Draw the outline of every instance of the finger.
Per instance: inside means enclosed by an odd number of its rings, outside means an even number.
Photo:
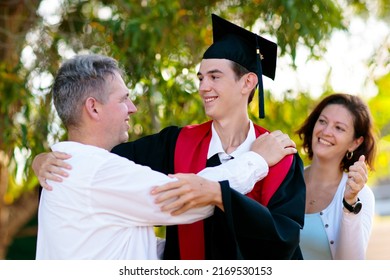
[[[47,173],[52,174],[52,175],[57,177],[58,179],[58,176],[67,177],[69,176],[69,173],[65,171],[62,167],[59,167],[51,165],[48,167]],[[51,179],[53,178],[47,177],[45,178],[47,179]]]
[[[166,212],[170,212],[177,211],[182,208],[185,207],[185,203],[183,199],[180,197],[170,202],[160,206],[161,211]]]
[[[357,162],[352,166],[349,168],[348,176],[350,177],[355,176],[359,176],[365,184],[366,183],[368,179],[368,173],[367,166],[359,161],[360,162]]]
[[[276,131],[272,131],[270,134],[276,137],[280,136],[284,134],[283,132],[279,130],[274,130]]]
[[[184,213],[193,207],[187,206],[189,205],[184,205],[184,206],[171,212],[170,214],[174,216],[176,216]]]
[[[49,163],[54,166],[67,169],[70,170],[72,169],[72,166],[63,160],[64,159],[53,158]]]
[[[289,147],[293,147],[296,148],[296,144],[293,140],[289,139],[288,139],[286,144],[285,145],[286,147],[285,148]]]
[[[62,182],[63,180],[63,178],[59,176],[58,177],[55,173],[47,172],[46,172],[42,175],[44,176],[39,176],[45,180],[51,180],[57,182]]]
[[[71,155],[63,152],[56,151],[51,153],[51,154],[53,154],[51,155],[58,159],[64,160],[68,159],[72,157]]]
[[[53,190],[52,186],[50,186],[44,178],[40,177],[38,177],[39,182],[42,188],[47,189],[45,190],[51,191]]]
[[[182,180],[177,180],[175,181],[174,181],[167,183],[166,184],[154,187],[151,191],[152,194],[155,195],[168,191],[170,191],[174,189],[177,189],[186,184],[186,182]]]
[[[166,203],[173,199],[177,200],[178,198],[179,197],[185,194],[185,189],[184,191],[182,186],[181,188],[177,188],[162,192],[161,192],[157,195],[155,199],[155,203],[159,204],[162,203]]]
[[[167,210],[165,211],[171,211],[170,215],[179,215],[187,211],[192,208],[194,208],[196,204],[191,196],[189,196],[183,195],[185,196],[181,196],[180,198],[173,202],[169,206],[169,210],[167,206],[166,208]]]
[[[284,154],[287,155],[295,154],[297,153],[297,149],[292,147],[289,147],[284,149]]]

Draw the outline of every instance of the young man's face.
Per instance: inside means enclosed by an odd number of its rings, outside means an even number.
[[[203,100],[206,115],[215,120],[218,120],[232,114],[237,111],[237,107],[244,108],[246,113],[247,96],[242,95],[243,79],[236,79],[235,73],[233,72],[230,61],[226,59],[203,59],[198,72],[199,84],[199,92]]]

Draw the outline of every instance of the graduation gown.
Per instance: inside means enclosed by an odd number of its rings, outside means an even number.
[[[303,165],[298,153],[292,157],[290,166],[286,174],[281,179],[274,175],[275,180],[279,181],[276,188],[270,197],[266,199],[266,204],[258,202],[259,196],[254,192],[246,196],[231,189],[227,181],[220,182],[225,213],[216,208],[214,215],[203,222],[205,259],[301,259],[302,257],[299,247],[299,238],[300,230],[303,226],[305,201],[305,186],[303,176]],[[121,144],[114,148],[113,152],[141,164],[149,166],[153,169],[167,174],[175,172],[175,153],[177,140],[182,129],[178,127],[173,126],[163,129],[160,133],[148,136],[135,141]],[[164,255],[164,259],[180,259],[178,226],[173,226],[167,227],[166,244]],[[220,164],[219,160],[214,157],[208,160],[204,159],[208,154],[198,154],[208,167]],[[256,125],[259,131],[266,131]],[[200,170],[193,170],[194,174]]]

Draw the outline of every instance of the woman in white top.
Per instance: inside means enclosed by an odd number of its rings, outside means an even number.
[[[303,141],[303,147],[311,160],[311,164],[305,168],[304,174],[307,191],[304,228],[301,232],[301,247],[304,259],[365,259],[366,251],[372,227],[374,212],[375,201],[373,193],[366,184],[368,172],[367,166],[373,169],[373,164],[376,151],[376,139],[373,129],[372,117],[367,106],[359,97],[346,94],[332,94],[321,101],[315,108],[297,132]]]

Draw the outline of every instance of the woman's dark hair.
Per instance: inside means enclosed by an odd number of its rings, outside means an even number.
[[[374,161],[376,154],[376,136],[374,132],[372,116],[368,107],[360,97],[354,95],[338,93],[335,93],[324,98],[315,108],[307,118],[301,127],[296,132],[302,141],[303,138],[303,148],[308,154],[309,159],[312,159],[313,155],[312,144],[312,140],[314,127],[320,115],[326,106],[333,104],[341,105],[344,107],[351,113],[354,125],[354,140],[362,136],[364,139],[360,146],[353,152],[353,156],[350,158],[344,157],[341,163],[340,168],[345,171],[358,160],[361,155],[365,155],[367,165],[373,170],[374,168]]]

